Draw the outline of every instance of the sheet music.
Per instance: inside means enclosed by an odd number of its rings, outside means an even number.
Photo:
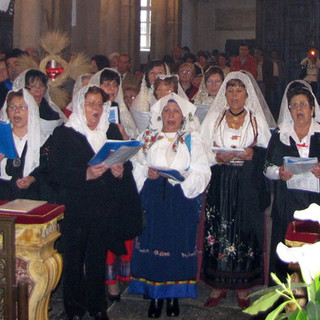
[[[284,166],[285,170],[293,173],[292,178],[287,181],[287,189],[295,189],[319,193],[320,191],[319,179],[315,177],[313,173],[309,171],[313,168],[318,166],[318,160],[316,157],[312,158],[288,157],[284,157]]]

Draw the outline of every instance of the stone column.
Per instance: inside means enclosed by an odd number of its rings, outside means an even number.
[[[107,55],[113,52],[125,53],[129,54],[132,60],[133,67],[139,64],[139,51],[140,27],[139,23],[140,7],[139,2],[134,0],[121,0],[117,1],[109,0],[101,0],[100,21],[100,39],[99,44],[100,51],[106,52]]]
[[[152,2],[152,13],[151,36],[151,48],[150,53],[151,59],[161,59],[166,54],[172,54],[173,48],[178,45],[181,45],[181,0],[159,0]]]
[[[39,48],[38,40],[42,29],[42,0],[30,0],[28,1],[15,1],[14,27],[14,41],[13,39],[14,46],[23,49],[27,47],[32,47]]]

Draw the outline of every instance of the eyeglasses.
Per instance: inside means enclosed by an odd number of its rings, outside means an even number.
[[[31,91],[34,91],[38,89],[39,90],[45,90],[46,88],[46,86],[42,85],[30,85],[26,87],[28,88],[27,89]]]
[[[26,105],[22,105],[18,106],[14,105],[10,105],[9,107],[8,105],[8,110],[12,112],[16,111],[17,110],[22,111],[20,110],[24,111],[28,110],[28,106]]]
[[[89,107],[89,108],[93,108],[95,106],[101,108],[103,107],[103,102],[87,101],[85,101],[85,105]]]
[[[290,105],[289,106],[290,109],[297,109],[298,107],[305,108],[309,106],[309,102],[307,101],[301,101],[298,103],[299,102],[295,102]]]
[[[180,70],[180,73],[185,74],[191,75],[189,74],[193,73],[189,70]]]

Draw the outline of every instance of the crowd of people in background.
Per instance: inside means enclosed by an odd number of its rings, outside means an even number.
[[[215,308],[230,290],[236,290],[239,308],[244,309],[250,305],[249,293],[252,288],[270,283],[266,273],[273,271],[283,275],[286,266],[277,259],[275,245],[284,239],[287,226],[292,219],[294,210],[306,208],[312,202],[320,204],[320,195],[314,192],[288,189],[286,182],[292,178],[292,172],[285,170],[283,158],[287,156],[320,158],[318,83],[320,63],[318,51],[312,48],[301,62],[301,78],[286,85],[285,65],[276,49],[268,55],[259,48],[252,50],[246,42],[239,45],[239,54],[233,57],[217,50],[192,53],[188,47],[177,47],[162,59],[151,60],[137,70],[132,70],[131,58],[127,53],[97,54],[90,59],[90,71],[68,81],[63,88],[68,102],[60,106],[51,91],[49,77],[39,69],[40,58],[34,51],[15,49],[0,55],[0,120],[11,124],[13,139],[18,155],[14,160],[0,153],[0,198],[7,201],[19,198],[44,200],[65,204],[66,210],[61,226],[61,251],[64,260],[63,283],[65,311],[69,319],[80,320],[87,311],[97,320],[107,320],[107,297],[111,302],[121,300],[119,281],[130,281],[129,291],[150,299],[148,318],[160,318],[165,299],[168,317],[177,317],[180,313],[179,298],[197,298],[196,281],[203,281],[213,289],[204,306]],[[141,141],[142,147],[130,160],[107,167],[102,163],[90,166],[88,162],[107,140],[136,140]],[[271,205],[273,222],[270,264],[266,256],[265,210]],[[21,70],[20,59],[26,56],[34,60],[35,67]],[[310,170],[316,180],[320,178],[320,166]],[[273,205],[271,201],[271,190],[275,192]]]

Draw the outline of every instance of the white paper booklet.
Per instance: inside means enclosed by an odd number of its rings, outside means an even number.
[[[315,177],[313,173],[310,172],[311,169],[318,166],[318,160],[316,157],[312,158],[288,157],[284,157],[284,169],[293,173],[293,175],[291,179],[287,181],[287,185],[288,189],[295,189],[320,193],[320,188],[319,179]]]
[[[215,152],[228,153],[232,152],[237,153],[241,153],[246,151],[242,148],[234,148],[218,147],[212,147],[212,151]]]

